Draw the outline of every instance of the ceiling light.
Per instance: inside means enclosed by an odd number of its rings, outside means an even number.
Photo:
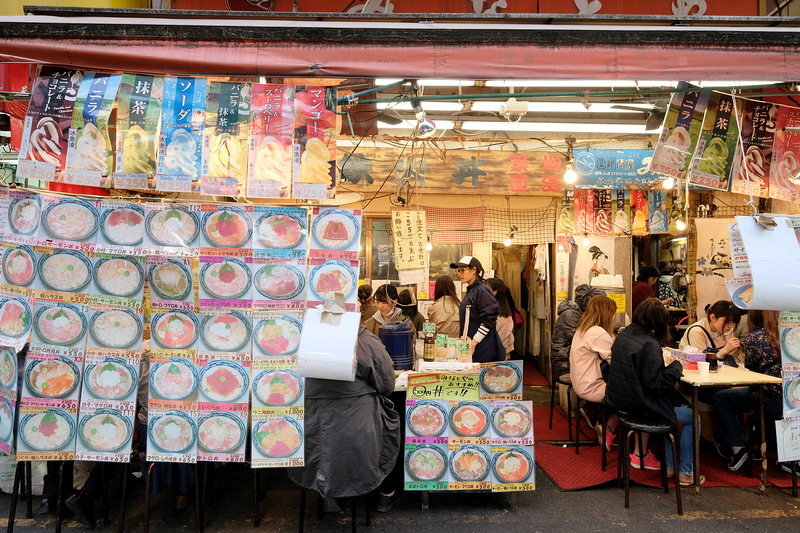
[[[511,246],[512,242],[511,238],[509,238],[507,237],[504,241],[504,245],[507,247]]]
[[[668,190],[673,188],[675,184],[675,181],[673,177],[668,177],[663,183],[663,187]]]
[[[459,111],[463,109],[463,104],[458,102],[442,102],[438,101],[432,102],[426,101],[422,101],[421,104],[422,109],[426,111]],[[376,104],[377,110],[391,109],[399,111],[410,111],[413,109],[410,102],[380,102]]]
[[[588,247],[590,244],[590,242],[587,235],[585,235],[585,236],[582,243],[584,247]]]
[[[403,129],[416,130],[416,121],[403,120],[396,124],[392,124],[384,123],[379,121],[379,129]],[[437,120],[436,127],[440,130],[446,130],[454,128],[454,122],[450,121],[445,121]]]
[[[686,229],[686,225],[684,221],[679,219],[676,223],[676,226],[679,231],[682,231]]]
[[[641,107],[641,112],[647,112],[652,110],[653,106],[649,104],[625,104],[625,108],[621,108],[617,108],[617,104],[604,103],[591,103],[591,110],[587,110],[583,104],[579,102],[554,102],[532,101],[528,103],[528,113],[585,113],[589,112],[596,113],[638,113],[633,109],[626,109],[626,108]],[[500,112],[504,102],[482,101],[477,101],[472,104],[472,110],[477,111],[483,111]]]
[[[572,162],[568,162],[565,166],[565,171],[563,179],[565,183],[570,185],[576,183],[578,177],[576,172],[574,171]]]
[[[475,86],[475,80],[463,80],[441,79],[419,79],[418,82],[420,86],[443,86],[441,87]],[[388,85],[402,81],[404,80],[400,78],[392,79],[383,79],[379,78],[374,80],[376,86]]]
[[[426,246],[428,252],[432,251],[432,245],[429,241]]]
[[[411,104],[416,115],[417,121],[414,132],[415,136],[422,138],[426,138],[432,135],[436,131],[436,127],[435,123],[427,118],[424,110],[422,110],[420,102],[417,100],[412,100]]]
[[[645,125],[631,124],[588,123],[530,122],[521,121],[516,123],[504,122],[476,121],[466,121],[460,129],[465,130],[514,131],[547,132],[572,133],[619,133],[656,135],[658,132],[649,134],[645,129]]]

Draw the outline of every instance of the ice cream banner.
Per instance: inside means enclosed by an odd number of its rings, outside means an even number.
[[[633,190],[630,193],[630,212],[632,221],[631,226],[632,235],[639,236],[648,235],[649,209],[647,191]]]
[[[117,74],[86,72],[83,77],[73,111],[72,126],[69,131],[66,170],[64,177],[64,183],[91,186],[100,186],[102,177],[110,174],[113,167],[112,147],[108,131],[108,122],[121,80],[121,75]]]
[[[61,174],[65,167],[67,155],[69,132],[72,122],[74,106],[83,75],[80,71],[59,69],[54,67],[43,67],[35,81],[21,139],[17,177],[51,181],[56,179],[56,173]]]
[[[594,213],[595,227],[595,235],[607,236],[612,234],[612,216],[615,198],[612,195],[616,192],[612,190],[602,189],[595,191]]]
[[[800,134],[796,131],[785,131],[786,127],[797,128],[800,124],[800,110],[793,108],[779,107],[776,123],[773,156],[773,163],[770,168],[769,189],[769,197],[786,201],[797,201],[800,190],[796,177],[800,169]]]
[[[163,105],[161,118],[162,122],[161,129],[158,139],[158,152],[156,182],[156,189],[162,191],[188,192],[199,189],[199,180],[202,164],[202,134],[206,101],[207,79],[194,77],[175,77],[169,76],[164,78]]]
[[[287,198],[291,197],[293,136],[294,130],[294,87],[281,85],[253,84],[252,108],[250,126],[249,154],[247,192],[247,197],[274,198]]]
[[[771,168],[776,127],[776,122],[779,106],[771,103],[750,100],[736,102],[741,108],[741,144],[737,144],[737,149],[733,165],[731,169],[731,191],[740,194],[746,194],[761,197],[769,197],[769,179]]]
[[[575,208],[575,234],[594,234],[594,196],[593,191],[581,190],[576,190],[574,194]]]
[[[156,163],[156,139],[160,124],[164,83],[164,77],[132,74],[124,74],[120,85],[117,116],[117,143],[116,166],[113,178],[115,188],[144,190],[150,187],[149,178],[155,177]]]
[[[558,221],[556,225],[556,235],[561,236],[566,236],[570,235],[574,232],[575,222],[575,214],[573,206],[574,202],[567,197],[564,197],[560,207]]]
[[[335,113],[337,93],[336,87],[309,86],[296,86],[294,116],[295,136],[293,158],[293,184],[292,197],[302,199],[321,199],[334,198],[336,194],[337,172],[336,159],[337,117]]]
[[[781,366],[783,377],[782,389],[783,395],[783,418],[789,420],[800,419],[800,313],[794,312],[782,312],[780,316],[779,325],[781,348]]]
[[[614,191],[615,199],[614,221],[612,231],[613,235],[628,235],[630,232],[630,195],[628,191],[620,189]]]
[[[689,91],[691,92],[675,92],[672,97],[661,134],[648,170],[657,173],[677,178],[683,177],[688,167],[701,131],[703,119],[709,99],[710,92]],[[678,89],[686,89],[691,87],[687,83],[682,82],[678,84]]]
[[[247,153],[250,124],[250,103],[252,88],[251,84],[239,82],[210,82],[208,91],[203,140],[203,160],[200,193],[206,195],[222,195],[235,196],[244,194],[247,175]]]
[[[719,93],[712,93],[710,98],[703,122],[701,134],[694,152],[689,172],[689,179],[692,184],[716,190],[729,190],[729,174],[736,148],[739,130],[733,110],[733,101],[730,95]]]
[[[667,208],[666,192],[661,190],[651,190],[649,193],[649,234],[669,233],[669,218]]]

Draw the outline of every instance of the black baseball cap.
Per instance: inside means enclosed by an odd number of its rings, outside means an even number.
[[[449,264],[451,268],[454,269],[466,267],[475,267],[479,275],[482,275],[484,271],[480,262],[478,259],[472,256],[463,256],[460,261]]]

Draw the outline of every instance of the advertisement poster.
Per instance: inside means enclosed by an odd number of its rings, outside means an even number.
[[[291,193],[293,167],[292,159],[295,122],[294,97],[294,87],[281,85],[253,84],[253,90],[250,129],[249,159],[247,179],[247,197],[290,199]]]
[[[625,190],[620,189],[613,191],[615,198],[612,235],[626,235],[630,234],[630,222],[631,218],[630,205],[630,193]]]
[[[9,455],[13,453],[13,442],[15,422],[15,412],[18,400],[17,385],[18,358],[15,352],[7,347],[0,350],[0,452]]]
[[[648,223],[650,218],[650,211],[647,191],[633,190],[630,193],[630,207],[632,235],[639,236],[647,235],[649,231]]]
[[[739,129],[733,110],[732,96],[715,92],[711,94],[703,122],[701,134],[696,146],[689,173],[690,183],[707,188],[726,191],[730,188],[729,178],[730,172],[737,146]]]
[[[156,173],[157,138],[161,121],[164,81],[164,77],[134,74],[123,74],[119,90],[117,117],[117,143],[116,166],[113,178],[115,188],[145,190],[155,185],[150,179],[154,178]]]
[[[101,186],[102,176],[108,176],[113,168],[113,160],[112,147],[108,130],[108,122],[121,80],[121,75],[117,74],[86,72],[83,77],[78,93],[73,112],[72,123],[68,138],[67,169],[64,178],[65,183],[89,186]]]
[[[773,147],[776,130],[776,122],[779,106],[771,103],[751,100],[737,101],[741,108],[741,129],[742,145],[737,144],[737,148],[734,163],[731,169],[731,191],[738,194],[744,194],[762,197],[769,197],[769,180],[773,155]]]
[[[240,82],[210,82],[207,97],[203,138],[203,159],[200,192],[204,195],[224,195],[231,196],[244,195],[247,176],[248,141],[250,130],[250,103],[252,88],[251,84]]]
[[[594,234],[594,196],[593,191],[581,190],[574,191],[575,221],[575,233],[581,235],[590,234]]]
[[[800,188],[797,175],[800,171],[800,133],[796,131],[786,131],[785,128],[796,128],[800,126],[800,110],[783,107],[779,107],[776,124],[773,158],[773,163],[770,168],[769,189],[769,197],[786,201],[797,201]]]
[[[658,184],[663,180],[663,176],[648,170],[649,163],[653,155],[653,150],[610,150],[604,149],[594,150],[574,149],[574,168],[579,177],[574,186],[575,189],[624,189],[630,186],[636,186],[642,188],[648,188]]]
[[[701,131],[704,117],[709,99],[710,92],[675,92],[670,102],[663,128],[661,133],[648,170],[655,173],[681,179],[689,168]],[[686,82],[680,82],[677,88],[682,89],[691,88]]]
[[[800,419],[800,312],[782,312],[780,318],[779,325],[781,345],[781,357],[783,380],[782,388],[783,396],[783,419],[792,420]]]
[[[337,167],[336,139],[338,131],[336,109],[337,87],[307,86],[297,86],[294,99],[294,137],[292,198],[322,200],[336,197]]]
[[[649,193],[649,234],[668,233],[669,227],[669,217],[667,207],[667,191],[657,190],[651,190]]]
[[[17,177],[51,181],[56,179],[56,172],[61,176],[66,164],[69,135],[69,131],[72,126],[73,110],[83,75],[80,71],[60,69],[56,67],[42,67],[31,91],[31,97],[21,139]]]
[[[163,103],[160,133],[158,139],[158,149],[156,189],[160,191],[187,192],[199,190],[199,181],[202,165],[203,141],[203,130],[206,101],[207,78],[168,76],[164,78]]]
[[[601,236],[612,235],[612,224],[614,209],[615,205],[613,196],[615,192],[614,190],[603,189],[594,191],[595,195],[594,210],[595,230],[595,234]]]
[[[394,239],[394,248],[396,268],[400,270],[407,270],[424,268],[428,267],[428,256],[427,245],[428,239],[426,215],[425,211],[394,210],[392,214],[392,232]]]
[[[574,201],[567,197],[562,199],[562,200],[559,210],[559,214],[556,226],[556,236],[567,236],[574,233],[575,223]]]

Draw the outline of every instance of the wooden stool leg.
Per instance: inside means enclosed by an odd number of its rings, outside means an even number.
[[[631,430],[626,434],[624,456],[623,458],[624,462],[622,466],[623,471],[625,494],[625,508],[629,508],[630,473],[630,459],[629,461],[630,438],[635,432]]]
[[[299,523],[299,533],[303,533],[304,529],[304,522],[305,510],[307,494],[307,489],[302,487],[301,492],[300,512]]]
[[[145,482],[146,486],[145,499],[144,522],[143,533],[149,533],[150,521],[151,488],[152,484],[152,472],[157,463],[153,462],[149,466],[146,473],[146,478]]]
[[[128,478],[130,474],[129,470],[128,465],[123,465],[123,470],[122,489],[120,506],[119,517],[119,523],[117,533],[123,533],[125,517],[126,507],[127,486]]]
[[[25,468],[25,464],[18,460],[15,474],[15,478],[12,493],[12,499],[9,512],[7,528],[7,533],[13,533],[15,520],[16,509]]]
[[[671,432],[668,435],[671,443],[673,454],[673,466],[675,473],[675,483],[677,503],[678,514],[683,516],[682,505],[681,492],[681,488],[679,480],[679,459],[678,452],[674,437]],[[665,445],[666,447],[666,440]]]

